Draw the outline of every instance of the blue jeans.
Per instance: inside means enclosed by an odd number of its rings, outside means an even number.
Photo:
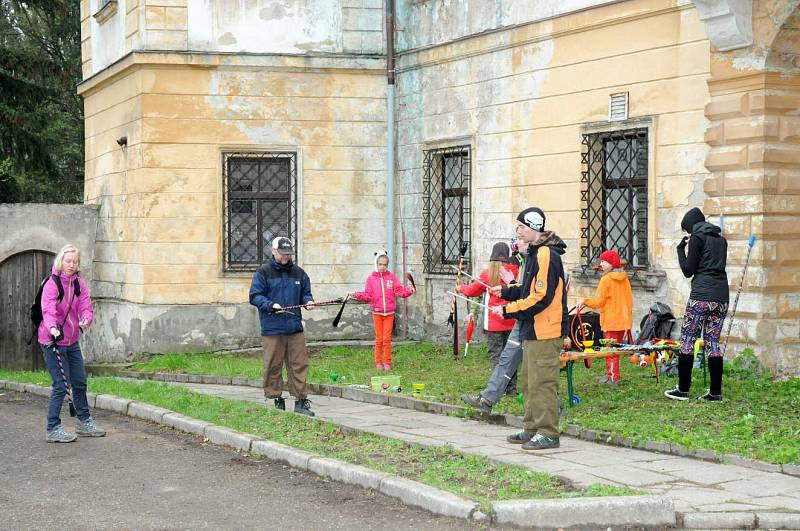
[[[53,383],[48,407],[47,422],[47,431],[57,427],[61,422],[60,415],[62,404],[66,395],[64,375],[72,387],[73,403],[78,417],[82,422],[90,418],[90,414],[86,392],[87,388],[85,367],[79,343],[77,342],[71,345],[52,347],[40,344],[42,349],[45,362]],[[63,376],[59,367],[55,350],[56,347],[63,363],[64,373]]]
[[[521,363],[523,350],[521,345],[520,334],[520,323],[518,320],[512,330],[495,366],[485,389],[480,392],[481,397],[492,404],[497,403],[504,394],[509,383],[512,379]],[[518,343],[513,345],[512,341]]]

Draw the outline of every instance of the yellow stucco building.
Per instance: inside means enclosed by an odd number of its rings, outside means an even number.
[[[690,289],[678,267],[675,251],[682,214],[695,205],[723,227],[729,242],[729,281],[736,291],[750,234],[757,236],[731,337],[736,351],[748,344],[775,373],[795,373],[800,359],[800,262],[797,251],[800,204],[800,12],[795,1],[572,0],[560,1],[397,0],[393,86],[387,84],[386,8],[381,0],[256,0],[250,3],[203,0],[82,0],[83,95],[86,119],[86,203],[100,205],[100,228],[95,246],[93,280],[99,323],[89,338],[108,359],[122,359],[131,353],[230,348],[255,344],[258,320],[246,299],[252,272],[268,253],[268,242],[279,233],[297,239],[298,261],[310,275],[317,300],[358,290],[372,267],[372,251],[389,244],[393,270],[413,269],[421,292],[408,304],[411,335],[442,338],[449,305],[441,289],[453,285],[451,266],[466,242],[468,266],[479,272],[494,242],[511,238],[517,211],[534,204],[547,212],[547,225],[567,242],[573,302],[593,291],[597,278],[586,268],[606,246],[618,249],[628,261],[635,292],[637,322],[655,300],[665,302],[680,316]],[[329,327],[332,313],[321,309],[307,314],[309,335],[318,338],[369,337],[372,328],[362,309],[354,308],[340,329]]]

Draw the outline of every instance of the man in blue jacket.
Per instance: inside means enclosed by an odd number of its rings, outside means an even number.
[[[294,413],[314,416],[307,398],[308,392],[307,375],[309,366],[300,307],[282,311],[283,307],[303,305],[310,310],[314,305],[309,276],[292,261],[294,251],[291,239],[277,236],[272,243],[272,256],[254,275],[249,294],[250,303],[258,308],[261,330],[264,361],[263,385],[265,397],[273,400],[276,408],[285,410],[285,401],[282,397],[282,366],[286,363],[290,395],[295,397]]]

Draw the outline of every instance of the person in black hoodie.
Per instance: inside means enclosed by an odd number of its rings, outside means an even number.
[[[688,400],[693,364],[693,345],[702,333],[705,342],[710,378],[710,389],[699,398],[710,401],[722,400],[721,390],[723,369],[723,359],[719,341],[729,302],[729,286],[726,271],[727,241],[721,234],[720,227],[707,222],[700,208],[693,208],[685,214],[680,226],[688,235],[683,238],[677,247],[678,261],[684,276],[692,279],[691,290],[686,307],[681,330],[678,369],[679,380],[678,387],[664,393],[669,399]]]

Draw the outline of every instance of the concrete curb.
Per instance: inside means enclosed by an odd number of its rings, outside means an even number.
[[[676,515],[672,500],[657,496],[633,496],[631,497],[612,497],[578,498],[570,499],[568,503],[557,500],[520,500],[494,502],[495,521],[500,524],[511,524],[524,527],[545,528],[559,527],[609,527],[613,526],[656,527],[676,527]]]
[[[728,463],[747,468],[768,472],[776,472],[800,478],[800,465],[792,464],[779,465],[731,454],[723,454],[703,449],[690,449],[678,444],[638,440],[613,433],[584,428],[576,425],[568,425],[562,433],[566,435],[597,443],[636,449],[719,463]],[[383,405],[443,415],[467,417],[468,408],[394,394],[380,393],[339,385],[313,383],[309,384],[312,394],[347,399],[366,403]],[[198,375],[192,375],[194,383],[225,385],[241,385],[262,388],[262,380]],[[143,373],[135,371],[120,371],[118,376],[139,379],[163,381],[188,381],[189,376],[170,373]],[[522,428],[522,417],[511,415],[489,415],[473,412],[472,418],[495,424],[505,425],[515,428]]]
[[[422,508],[436,514],[467,519],[485,520],[488,516],[479,511],[477,503],[421,483],[385,473],[375,471],[334,459],[320,457],[310,453],[223,427],[188,417],[166,409],[109,395],[97,395],[94,407],[115,412],[168,426],[188,433],[205,437],[211,443],[266,457],[272,460],[284,462],[295,468],[311,472],[321,476],[327,476],[336,481],[372,489],[399,500],[406,504]],[[0,387],[41,396],[49,397],[50,388],[31,384],[22,386],[0,379]]]
[[[186,416],[166,409],[109,395],[89,395],[95,407],[162,424],[181,431],[207,438],[210,442],[259,455],[340,482],[374,490],[436,514],[480,521],[490,520],[502,524],[549,528],[622,526],[627,527],[677,527],[691,529],[711,528],[800,529],[800,513],[676,513],[672,501],[663,497],[651,496],[572,498],[557,500],[515,500],[494,502],[492,516],[481,512],[477,503],[415,481],[329,458],[320,457],[310,453]],[[49,398],[50,387],[0,380],[0,388]]]

